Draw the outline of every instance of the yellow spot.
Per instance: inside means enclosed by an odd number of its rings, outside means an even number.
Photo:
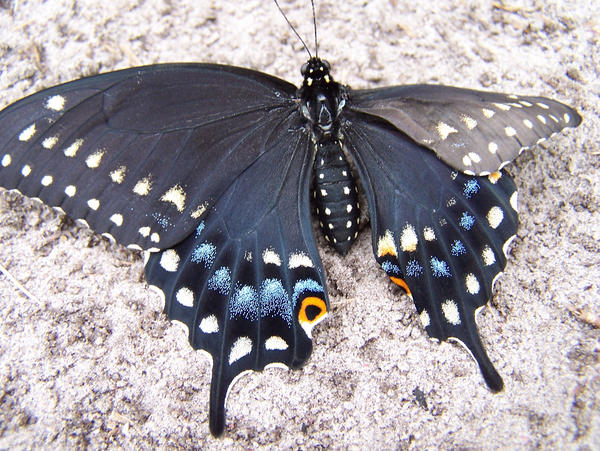
[[[535,103],[541,108],[544,109],[548,109],[550,108],[547,104],[540,102]]]
[[[29,141],[34,135],[36,132],[36,127],[35,122],[28,127],[23,130],[20,134],[18,138],[20,141],[25,142]]]
[[[402,232],[400,240],[401,242],[401,247],[403,251],[407,252],[411,252],[415,251],[418,243],[418,239],[417,235],[413,226],[408,223],[404,228]]]
[[[501,223],[503,219],[503,212],[501,208],[497,206],[494,206],[488,211],[487,215],[487,219],[489,224],[491,228],[496,229]]]
[[[488,176],[489,181],[493,184],[496,184],[501,177],[501,172],[497,171],[492,173]]]
[[[145,196],[148,195],[152,187],[152,183],[150,179],[150,176],[143,178],[137,182],[133,189],[133,192],[141,196]]]
[[[382,257],[386,255],[397,256],[397,249],[395,245],[393,234],[390,230],[386,230],[384,235],[378,239],[377,252],[378,257]]]
[[[453,127],[445,123],[440,121],[437,125],[436,128],[437,132],[442,140],[446,140],[449,135],[453,133],[458,133],[458,130],[457,130]]]
[[[542,124],[546,124],[547,122],[546,118],[542,115],[537,115],[537,118]]]
[[[510,106],[502,103],[494,103],[495,106],[499,109],[503,111],[508,111],[512,108]]]
[[[455,325],[459,325],[461,322],[458,307],[455,301],[450,299],[446,299],[442,305],[442,311],[446,319],[450,324]]]
[[[289,261],[288,265],[289,269],[294,269],[300,267],[308,267],[312,268],[314,265],[311,259],[307,255],[302,252],[292,253],[289,257]]]
[[[105,151],[101,149],[92,154],[87,157],[86,161],[86,165],[90,168],[94,169],[98,167],[99,167],[102,158],[105,152]]]
[[[208,204],[206,203],[204,203],[200,205],[195,209],[191,212],[190,216],[195,219],[197,219],[201,217],[204,213],[206,211]]]
[[[395,284],[404,290],[407,295],[412,298],[412,295],[411,291],[405,281],[401,278],[390,276],[390,280]]]
[[[73,185],[68,185],[65,189],[64,191],[67,196],[72,197],[76,194],[76,187]]]
[[[229,358],[229,363],[230,365],[236,361],[250,354],[253,346],[252,341],[249,337],[239,337],[234,343],[231,348]]]
[[[569,123],[570,121],[570,115],[568,113],[564,113],[563,118],[563,119],[565,123]]]
[[[80,148],[84,141],[82,138],[75,140],[72,144],[63,151],[64,155],[71,158],[76,156],[77,152]]]
[[[327,309],[324,300],[317,297],[305,297],[302,301],[298,316],[298,320],[301,326],[304,330],[309,338],[311,337],[312,328],[326,317]]]
[[[165,202],[169,202],[173,204],[179,212],[183,212],[185,208],[186,193],[181,186],[177,184],[170,188],[160,199],[161,201]]]
[[[32,170],[30,166],[25,164],[21,170],[21,174],[25,177],[29,176]]]
[[[45,105],[47,109],[51,109],[57,111],[61,111],[64,107],[65,103],[65,99],[63,96],[59,95],[55,95],[53,96],[48,98]]]
[[[43,140],[42,143],[42,147],[49,150],[53,148],[55,146],[58,141],[58,136],[51,136],[53,137],[48,137]]]
[[[120,166],[120,167],[110,172],[109,176],[114,183],[121,184],[124,180],[127,169],[126,166]]]

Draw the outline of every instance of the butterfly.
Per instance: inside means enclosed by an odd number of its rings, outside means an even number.
[[[32,95],[0,111],[0,186],[43,201],[106,237],[130,248],[144,251],[147,282],[164,298],[166,315],[188,326],[190,345],[209,354],[213,363],[210,396],[210,431],[217,436],[224,431],[227,390],[242,373],[280,364],[297,369],[307,361],[312,349],[311,330],[327,316],[329,306],[324,273],[313,234],[311,216],[313,209],[326,240],[343,255],[357,238],[360,215],[357,174],[367,200],[375,258],[390,279],[412,298],[425,331],[436,339],[461,341],[477,361],[486,384],[495,392],[504,386],[480,341],[474,317],[490,298],[496,278],[505,267],[508,249],[517,229],[517,192],[514,182],[502,169],[523,151],[567,127],[577,127],[582,120],[574,109],[545,97],[506,95],[437,85],[409,85],[358,91],[334,81],[329,62],[314,56],[302,68],[303,82],[300,87],[258,71],[213,64],[171,64],[140,67],[79,79]]]

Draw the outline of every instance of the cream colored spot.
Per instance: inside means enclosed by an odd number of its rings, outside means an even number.
[[[470,130],[474,129],[477,126],[478,122],[473,118],[467,115],[463,114],[462,113],[461,118],[462,122],[466,125],[466,127]]]
[[[102,158],[105,153],[105,151],[101,149],[88,156],[86,160],[86,164],[89,168],[94,169],[99,167]]]
[[[542,115],[537,115],[537,119],[543,124],[546,124],[547,123],[547,119]]]
[[[382,257],[389,254],[393,256],[397,256],[397,249],[395,245],[393,234],[390,230],[386,230],[383,236],[378,239],[377,249],[377,253],[378,257]]]
[[[42,147],[49,150],[51,149],[57,144],[58,140],[58,136],[51,136],[53,137],[48,137],[43,140],[42,143]]]
[[[148,195],[150,191],[152,186],[152,181],[151,183],[150,177],[144,177],[136,183],[133,189],[134,193],[140,196],[144,196]]]
[[[484,108],[482,108],[482,112],[485,117],[489,119],[493,117],[495,114],[496,113],[492,110]]]
[[[418,239],[417,235],[413,226],[408,224],[403,228],[400,240],[402,250],[406,252],[411,252],[415,251],[418,243]]]
[[[535,103],[541,108],[544,109],[548,109],[550,108],[547,104],[540,102]]]
[[[325,189],[321,189],[320,191],[322,196],[324,197],[327,196],[327,191]]]
[[[195,219],[197,219],[201,217],[207,209],[208,204],[207,203],[203,203],[205,204],[200,205],[190,213],[190,216]]]
[[[72,144],[63,151],[64,155],[68,157],[75,157],[78,151],[81,147],[84,142],[84,139],[79,139],[75,140]]]
[[[516,190],[510,197],[509,201],[511,206],[515,212],[518,212],[518,193]]]
[[[513,127],[507,126],[504,130],[506,135],[509,137],[512,137],[516,135],[517,133],[517,132]]]
[[[50,175],[44,175],[41,180],[41,184],[44,186],[48,186],[52,184],[53,182],[53,177]]]
[[[4,167],[8,167],[12,162],[12,158],[10,154],[5,154],[2,159],[1,161],[1,165]]]
[[[473,295],[477,294],[478,293],[480,289],[480,285],[478,280],[474,274],[470,273],[466,275],[465,279],[465,283],[467,292]]]
[[[25,142],[29,141],[35,134],[36,132],[36,127],[35,122],[28,127],[23,130],[20,134],[18,138],[20,141]]]
[[[440,121],[437,125],[436,128],[437,132],[442,140],[446,140],[449,135],[453,133],[458,133],[458,130],[457,130],[453,127],[445,123]]]
[[[177,184],[170,188],[160,199],[161,201],[165,202],[169,202],[173,204],[179,212],[183,212],[185,208],[186,193],[181,186]]]
[[[215,315],[210,315],[202,319],[199,326],[201,331],[207,334],[216,333],[220,330],[219,329],[218,321]]]
[[[265,342],[265,348],[268,350],[285,350],[289,347],[287,343],[282,337],[278,336],[270,336]]]
[[[443,302],[442,307],[442,311],[447,321],[451,324],[455,326],[461,324],[460,315],[457,304],[453,299],[448,299]]]
[[[313,269],[314,265],[312,261],[305,253],[301,252],[295,253],[290,253],[288,265],[289,269],[294,269],[300,267],[309,267]]]
[[[277,266],[281,266],[282,262],[280,257],[278,253],[271,249],[265,249],[262,254],[263,262],[266,264],[273,264]]]
[[[331,231],[334,227],[332,223],[328,223],[328,227]]]
[[[493,250],[488,246],[487,246],[483,249],[482,253],[482,257],[483,261],[486,266],[489,266],[495,263],[496,259]]]
[[[160,261],[160,265],[165,271],[172,272],[176,272],[178,268],[180,261],[180,257],[174,249],[168,249],[162,253]]]
[[[426,227],[423,229],[424,239],[427,241],[434,241],[436,238],[434,230],[430,227]]]
[[[90,199],[87,201],[87,205],[93,210],[97,210],[99,208],[100,204],[99,200],[97,199]]]
[[[502,221],[504,216],[501,208],[497,206],[493,206],[488,212],[487,215],[487,219],[489,224],[491,228],[495,229],[499,226]]]
[[[549,116],[555,123],[559,123],[559,119],[555,116],[553,114],[549,114]]]
[[[76,187],[73,185],[68,185],[65,189],[64,191],[67,196],[71,197],[75,196],[76,192]]]
[[[160,242],[160,237],[158,233],[155,232],[151,234],[150,239],[151,241],[156,243]]]
[[[45,105],[47,109],[51,109],[57,111],[61,111],[64,107],[65,103],[65,99],[63,96],[59,95],[55,95],[53,96],[48,98]]]
[[[419,318],[423,327],[425,328],[430,325],[431,321],[430,322],[430,317],[427,311],[425,309],[419,314]]]
[[[497,150],[498,152],[498,147],[497,143],[493,142],[489,142],[488,147],[488,151],[493,154],[496,154]]]
[[[115,213],[117,214],[114,214],[109,218],[111,222],[113,222],[115,225],[120,226],[123,224],[123,217],[121,214]]]
[[[346,210],[349,214],[351,212],[353,208],[351,204],[349,204],[346,206]]]
[[[150,235],[151,229],[149,226],[145,226],[138,229],[138,233],[144,237],[148,237]]]
[[[331,215],[331,211],[330,209],[326,207],[325,210],[325,214],[327,215]]]
[[[236,361],[250,354],[253,346],[252,341],[249,337],[241,337],[236,340],[231,348],[229,358],[229,363],[230,365]]]
[[[503,111],[508,111],[512,108],[510,106],[502,103],[494,103],[495,106],[499,109]]]
[[[570,115],[568,113],[564,113],[563,118],[563,119],[565,123],[569,123],[571,118],[570,119]]]
[[[186,287],[183,287],[178,290],[176,294],[176,298],[177,302],[184,306],[189,307],[193,307],[194,301],[194,296],[193,291]]]
[[[534,105],[533,104],[529,102],[524,100],[520,100],[519,103],[522,103],[520,104],[526,107],[530,107]]]
[[[352,223],[349,219],[346,224],[346,228],[348,228],[348,229],[352,227]]]
[[[469,152],[468,156],[474,163],[478,163],[481,162],[481,158],[477,153],[473,152]]]
[[[111,171],[109,175],[113,183],[120,184],[124,181],[127,169],[126,166],[120,166],[120,167],[112,171]]]
[[[464,166],[471,166],[472,164],[472,162],[469,156],[465,155],[464,157],[463,155],[462,161]]]
[[[344,186],[343,191],[345,195],[349,195],[350,193],[350,189],[349,187],[345,187]]]
[[[531,129],[533,128],[533,124],[529,119],[525,119],[522,121],[525,126]]]

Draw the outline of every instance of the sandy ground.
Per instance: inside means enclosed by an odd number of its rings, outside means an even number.
[[[501,394],[489,393],[468,354],[460,346],[428,340],[409,300],[394,288],[373,260],[368,226],[345,259],[322,247],[333,313],[314,333],[314,353],[302,371],[269,370],[242,378],[229,395],[226,435],[219,440],[209,436],[207,418],[210,365],[206,358],[191,349],[182,330],[164,317],[158,297],[144,283],[141,257],[78,227],[48,209],[16,195],[0,194],[0,263],[34,295],[27,298],[8,277],[0,274],[0,449],[81,448],[301,448],[543,448],[593,449],[600,443],[600,353],[598,319],[600,312],[600,169],[598,145],[600,132],[599,29],[596,0],[483,2],[465,1],[318,1],[320,54],[331,62],[335,78],[357,88],[427,82],[553,97],[575,106],[585,118],[582,125],[523,155],[510,167],[520,191],[520,228],[507,269],[479,323],[484,341],[507,386]],[[8,1],[0,1],[0,107],[42,88],[83,76],[141,64],[178,61],[220,62],[259,69],[298,83],[305,53],[271,2],[169,1]],[[282,4],[302,35],[311,41],[311,19],[306,0]]]

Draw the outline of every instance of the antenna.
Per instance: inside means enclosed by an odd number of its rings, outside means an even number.
[[[309,49],[304,41],[291,23],[282,9],[279,4],[277,0],[273,0],[277,7],[280,12],[294,33],[298,38],[304,47],[308,54],[310,59],[312,59],[312,55]],[[315,40],[316,38],[316,20],[314,16],[314,4],[313,0],[311,0],[311,3],[313,7],[313,19],[315,26]]]
[[[318,58],[318,47],[317,30],[316,17],[314,0],[311,0],[312,11],[313,17],[314,37],[315,43],[315,50],[316,58]]]

